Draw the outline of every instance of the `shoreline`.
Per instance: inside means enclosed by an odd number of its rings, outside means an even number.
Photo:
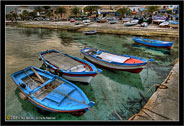
[[[179,31],[178,29],[166,28],[161,28],[157,25],[155,24],[151,24],[147,27],[139,27],[139,25],[138,24],[134,26],[128,26],[130,27],[124,26],[121,22],[115,23],[117,24],[99,23],[95,23],[93,22],[89,24],[83,24],[75,25],[75,23],[71,23],[68,21],[57,22],[43,21],[25,21],[27,22],[22,21],[20,22],[6,22],[6,25],[10,25],[27,28],[40,28],[55,29],[73,31],[78,32],[82,32],[92,30],[97,30],[97,33],[113,34],[122,35],[142,36],[148,37],[152,36],[157,37],[167,37],[178,38],[179,36]]]
[[[146,120],[166,120],[179,121],[179,78],[179,59],[176,59],[174,63],[174,65],[170,72],[164,81],[156,87],[158,88],[152,95],[142,109],[136,114],[129,118],[129,120],[141,121]]]

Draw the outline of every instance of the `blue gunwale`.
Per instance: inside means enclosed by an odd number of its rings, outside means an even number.
[[[147,64],[148,61],[154,61],[151,59],[148,60],[138,57],[125,54],[121,55],[117,54],[102,50],[100,50],[98,51],[105,52],[116,55],[121,56],[129,57],[132,58],[137,59],[145,62],[141,63],[137,63],[133,64],[125,63],[111,62],[104,60],[101,59],[95,56],[89,55],[88,53],[84,52],[84,50],[89,49],[96,50],[93,48],[84,48],[81,50],[81,54],[82,53],[93,58],[97,59],[97,60],[112,64],[123,66],[139,66]]]
[[[37,106],[45,110],[47,110],[57,112],[61,112],[66,111],[64,112],[76,111],[88,109],[90,105],[88,106],[84,104],[82,108],[79,109],[73,108],[68,107],[67,109],[66,105],[64,108],[53,106],[55,105],[50,105],[34,97],[33,93],[34,93],[44,86],[48,84],[58,78],[59,79],[65,82],[64,83],[68,84],[75,88],[75,90],[78,90],[82,96],[86,104],[91,104],[91,103],[87,97],[81,89],[72,83],[64,79],[63,78],[56,75],[51,74],[51,73],[44,70],[39,69],[33,66],[30,66],[30,67],[28,67],[23,70],[21,70],[12,74],[11,75],[12,78],[16,85],[20,90],[22,92],[28,97],[31,102],[32,103],[33,103]],[[31,67],[32,67],[40,74],[41,73],[43,73],[48,76],[44,76],[50,79],[49,80],[45,82],[41,85],[36,88],[37,89],[32,90],[22,81],[27,75],[24,77],[23,75],[18,81],[15,76],[21,74],[25,74],[24,71],[26,71],[30,70]],[[26,87],[25,89],[19,86],[22,82],[23,83],[27,86]],[[28,74],[29,76],[33,74],[34,73],[30,72]],[[21,82],[17,82],[20,81],[21,79]]]
[[[134,41],[139,43],[148,45],[152,46],[161,47],[168,47],[169,45],[169,47],[173,45],[174,41],[170,42],[166,41],[155,40],[151,39],[147,39],[136,37],[134,37],[133,40]]]
[[[62,73],[70,74],[82,76],[83,75],[93,74],[97,74],[98,71],[99,73],[103,70],[98,69],[91,63],[85,60],[72,56],[68,54],[63,53],[55,50],[47,50],[49,51],[44,51],[39,54],[40,58],[49,66],[55,70],[57,70],[58,68],[46,61],[42,56],[42,54],[44,54],[48,52],[54,52],[64,54],[64,55],[69,57],[73,59],[84,63],[88,65],[92,68],[92,71],[82,72],[71,72],[68,70],[66,71],[62,69],[59,69]]]

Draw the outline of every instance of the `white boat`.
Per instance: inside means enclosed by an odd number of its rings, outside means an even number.
[[[88,60],[93,63],[103,67],[107,69],[115,70],[126,71],[134,73],[140,73],[146,65],[148,62],[153,61],[152,59],[148,60],[141,58],[124,54],[125,55],[120,55],[116,54],[101,50],[99,50],[92,48],[83,48],[81,51],[81,52],[84,56]]]
[[[55,50],[48,50],[40,53],[40,57],[46,65],[50,72],[58,75],[68,80],[73,81],[86,83],[90,83],[90,82],[94,76],[95,77],[98,73],[102,72],[102,70],[98,69],[92,64],[86,61],[76,57],[65,54]]]
[[[160,25],[159,23],[159,27],[168,27],[169,26],[169,22],[165,21],[166,22],[162,22]]]

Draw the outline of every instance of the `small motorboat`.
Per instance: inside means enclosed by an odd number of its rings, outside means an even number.
[[[132,18],[123,18],[123,20],[122,18],[123,22],[130,22],[131,19],[132,21]]]
[[[117,21],[113,19],[111,19],[107,22],[110,24],[114,24],[118,22]]]
[[[50,72],[31,66],[19,71],[12,74],[11,77],[20,91],[22,92],[18,94],[22,97],[28,98],[31,103],[37,107],[44,110],[52,112],[65,113],[69,113],[74,114],[79,116],[82,115],[92,107],[94,106],[94,102],[89,100],[83,91],[78,87],[72,83],[56,75],[50,73]]]
[[[93,31],[85,31],[84,34],[87,35],[94,35],[98,32],[95,30],[91,30]]]
[[[152,59],[148,60],[141,58],[124,54],[125,55],[120,55],[116,54],[101,50],[99,50],[92,48],[83,48],[81,51],[81,52],[87,60],[88,60],[93,63],[108,69],[115,70],[126,71],[134,73],[140,73],[146,65],[149,62],[153,61]]]
[[[126,21],[125,26],[132,26],[137,24],[138,22],[138,20],[133,20],[129,22],[127,22]]]
[[[168,27],[169,26],[169,22],[167,21],[161,23],[160,22],[159,27]]]
[[[41,60],[45,63],[49,70],[51,72],[60,76],[61,76],[66,79],[72,81],[87,83],[91,83],[90,82],[94,76],[95,77],[98,73],[103,72],[99,69],[98,69],[92,64],[85,60],[72,56],[63,53],[55,50],[46,50],[48,51],[41,52],[39,56],[40,56],[40,60]]]
[[[140,27],[147,27],[148,25],[148,23],[146,22],[144,22],[140,24]]]
[[[157,47],[171,49],[172,46],[174,42],[175,41],[171,42],[165,41],[155,40],[142,38],[136,37],[132,39],[134,40],[133,41],[140,44],[147,46],[153,47]]]

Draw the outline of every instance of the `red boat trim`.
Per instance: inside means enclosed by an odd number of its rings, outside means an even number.
[[[102,61],[100,62],[104,62],[102,63],[106,64],[114,66],[121,66],[123,65],[113,64]],[[95,58],[91,56],[88,57],[92,58],[98,62],[98,61],[100,61]],[[145,64],[141,65],[136,65],[139,66],[144,66]],[[90,62],[92,62],[96,64],[98,64],[94,62],[90,60]],[[135,66],[127,66],[130,67],[137,67]],[[89,56],[87,55],[83,53],[85,56]]]
[[[63,73],[63,75],[70,76],[79,77],[83,76],[81,77],[86,76],[92,76],[93,77],[97,75],[97,73],[93,74],[73,74]]]
[[[98,65],[103,67],[106,68],[113,70],[127,71],[129,72],[136,73],[140,73],[143,69],[143,68],[129,69],[118,69],[105,66],[97,63],[90,60],[90,62],[91,62]]]
[[[89,66],[87,67],[91,70],[89,71],[93,71],[93,70],[90,65],[87,64],[81,61],[74,59],[75,60],[81,63],[82,64],[87,65],[85,66]]]

